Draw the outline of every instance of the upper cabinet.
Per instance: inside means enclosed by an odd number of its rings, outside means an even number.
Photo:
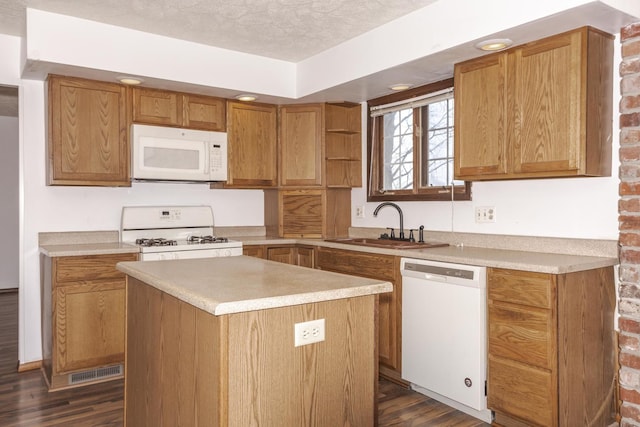
[[[478,180],[580,176],[611,176],[613,37],[592,28],[585,27],[508,50],[455,65],[455,178],[463,180]]]
[[[181,127],[193,129],[215,131],[226,131],[225,100],[220,98],[168,91],[137,87],[132,89],[132,112],[133,122],[146,124]]]
[[[267,188],[277,186],[277,107],[273,105],[230,101],[227,105],[228,169],[228,179],[225,187],[250,188]]]
[[[284,106],[280,108],[280,126],[279,130],[280,148],[280,185],[285,186],[322,186],[323,130],[323,104],[310,104],[308,105],[300,105]]]
[[[280,107],[280,185],[286,187],[296,186],[309,187],[346,188],[362,186],[361,167],[362,156],[361,123],[361,109],[359,104],[349,103],[329,103],[325,104],[292,105]]]
[[[48,79],[48,164],[47,185],[126,186],[130,186],[130,176],[129,172],[130,158],[126,101],[127,88],[120,84],[51,75]]]
[[[359,104],[351,103],[330,103],[325,105],[325,133],[326,187],[341,187],[345,188],[362,186],[362,149],[361,126],[361,108]]]

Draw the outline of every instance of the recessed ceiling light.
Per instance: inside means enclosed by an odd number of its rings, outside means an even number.
[[[486,51],[497,51],[505,49],[509,47],[513,44],[513,41],[505,38],[506,39],[491,39],[482,41],[476,44],[475,47],[481,50]]]
[[[136,77],[122,76],[124,77],[119,77],[117,78],[121,83],[129,85],[137,85],[142,83],[144,81],[141,79]]]
[[[241,94],[234,97],[239,100],[247,102],[254,101],[258,98],[256,95],[250,94]]]
[[[399,83],[400,84],[396,84],[389,86],[389,88],[395,91],[401,91],[409,89],[409,88],[413,86],[411,84]]]

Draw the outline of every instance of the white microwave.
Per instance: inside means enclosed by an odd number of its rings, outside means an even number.
[[[133,124],[131,128],[133,179],[140,180],[205,182],[222,181],[227,181],[227,134],[223,132],[218,132]]]

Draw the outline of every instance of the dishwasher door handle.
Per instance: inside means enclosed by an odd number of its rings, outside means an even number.
[[[436,275],[429,273],[403,269],[401,272],[402,276],[425,280],[428,280],[440,282],[448,282],[448,276]]]
[[[440,282],[448,282],[448,277],[444,276],[428,274],[429,273],[425,273],[423,277],[426,280],[428,280]]]

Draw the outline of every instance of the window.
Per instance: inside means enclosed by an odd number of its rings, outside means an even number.
[[[449,80],[408,91],[369,101],[370,122],[369,143],[369,188],[368,201],[397,200],[451,200],[452,196],[457,200],[470,200],[470,184],[463,181],[453,180],[453,155],[454,117],[453,80]]]

